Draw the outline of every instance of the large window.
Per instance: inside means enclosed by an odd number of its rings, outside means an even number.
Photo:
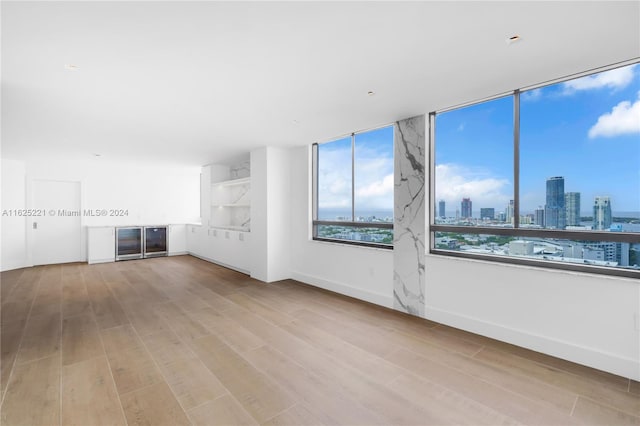
[[[393,135],[393,125],[365,132],[355,133],[347,137],[313,146],[314,196],[313,238],[317,240],[335,241],[348,243],[391,248],[393,241],[393,190],[394,186]]]
[[[432,252],[467,257],[472,257],[636,277],[640,277],[640,64],[632,64],[546,85],[515,91],[511,94],[468,106],[430,114],[433,150],[432,230]]]

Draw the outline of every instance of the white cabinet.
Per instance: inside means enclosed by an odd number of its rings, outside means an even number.
[[[200,182],[200,197],[201,203],[200,208],[201,222],[203,225],[208,226],[210,221],[211,207],[210,209],[211,199],[211,193],[210,189],[211,181],[211,166],[206,166],[202,168]]]
[[[198,227],[191,225],[187,226],[187,248],[190,253],[202,258],[245,273],[250,273],[251,259],[249,242],[251,218],[251,190],[250,165],[248,161],[235,166],[220,164],[211,164],[203,167],[201,177],[201,204],[202,227]]]
[[[250,247],[250,233],[226,229],[214,228],[209,230],[208,241],[208,248],[206,257],[217,263],[245,273],[249,273],[251,268],[249,251]]]
[[[169,255],[179,255],[187,253],[187,238],[186,225],[182,224],[176,224],[168,226],[168,245]]]
[[[186,234],[187,250],[188,252],[200,257],[206,257],[204,250],[205,245],[207,241],[205,241],[206,234],[205,232],[203,236],[203,229],[207,229],[199,225],[187,225],[187,236]]]
[[[246,231],[250,231],[251,212],[250,208],[251,204],[251,180],[249,176],[244,178],[236,179],[212,183],[211,188],[211,203],[210,226],[220,228],[231,230]]]
[[[88,227],[88,264],[111,262],[115,261],[115,227]]]

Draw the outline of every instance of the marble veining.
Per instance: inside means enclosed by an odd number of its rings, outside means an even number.
[[[238,179],[250,176],[250,161],[245,161],[236,165],[230,166],[230,179]]]
[[[395,168],[394,187],[394,309],[423,317],[425,309],[425,180],[426,119],[424,115],[403,120],[396,123],[394,137],[394,164]]]
[[[244,184],[242,185],[236,185],[231,187],[230,191],[229,204],[250,204],[250,184]]]

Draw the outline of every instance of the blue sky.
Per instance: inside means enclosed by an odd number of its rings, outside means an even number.
[[[393,210],[393,125],[365,132],[355,134],[355,196],[356,216],[369,214],[373,211],[386,210],[390,212]],[[329,209],[334,210],[339,209],[350,213],[351,205],[351,136],[319,145],[318,153],[319,157],[319,202],[320,218],[323,218],[322,211]]]
[[[599,195],[611,197],[614,211],[640,211],[640,64],[621,68],[523,93],[521,97],[520,176],[521,212],[526,213],[545,203],[545,181],[550,176],[565,176],[565,192],[581,192],[581,212],[590,215],[594,197]],[[471,197],[475,217],[481,207],[493,207],[500,212],[513,196],[513,98],[508,97],[437,115],[436,123],[436,199],[446,199],[448,212],[459,208],[461,197]]]

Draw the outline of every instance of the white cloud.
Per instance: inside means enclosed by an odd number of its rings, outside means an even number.
[[[532,90],[526,91],[521,94],[521,100],[526,101],[536,101],[540,99],[542,97],[543,91],[541,88],[537,88]]]
[[[590,129],[588,135],[591,139],[599,137],[611,137],[626,134],[640,133],[640,91],[637,99],[633,104],[629,101],[624,101],[613,107],[612,111],[604,114],[599,117],[597,121]]]
[[[356,186],[356,211],[361,213],[372,210],[392,210],[394,182],[393,173],[393,157],[387,153],[383,153],[362,147],[357,151],[356,160],[355,180]],[[319,186],[319,208],[324,209],[342,209],[351,207],[351,151],[349,147],[334,149],[324,149],[320,155]]]
[[[594,75],[584,77],[568,81],[563,84],[563,94],[571,94],[577,91],[586,90],[605,88],[614,89],[614,90],[623,88],[630,84],[633,79],[635,65],[633,66],[628,66],[607,71]]]
[[[387,175],[381,180],[374,181],[365,186],[359,188],[356,194],[359,197],[379,197],[384,196],[393,195],[394,185],[394,175],[392,174]]]
[[[436,200],[444,199],[447,204],[447,211],[452,211],[460,207],[460,203],[463,197],[470,197],[473,204],[473,210],[477,213],[481,207],[496,207],[496,212],[506,205],[513,196],[509,192],[510,180],[492,176],[483,170],[473,170],[453,163],[436,165]]]

